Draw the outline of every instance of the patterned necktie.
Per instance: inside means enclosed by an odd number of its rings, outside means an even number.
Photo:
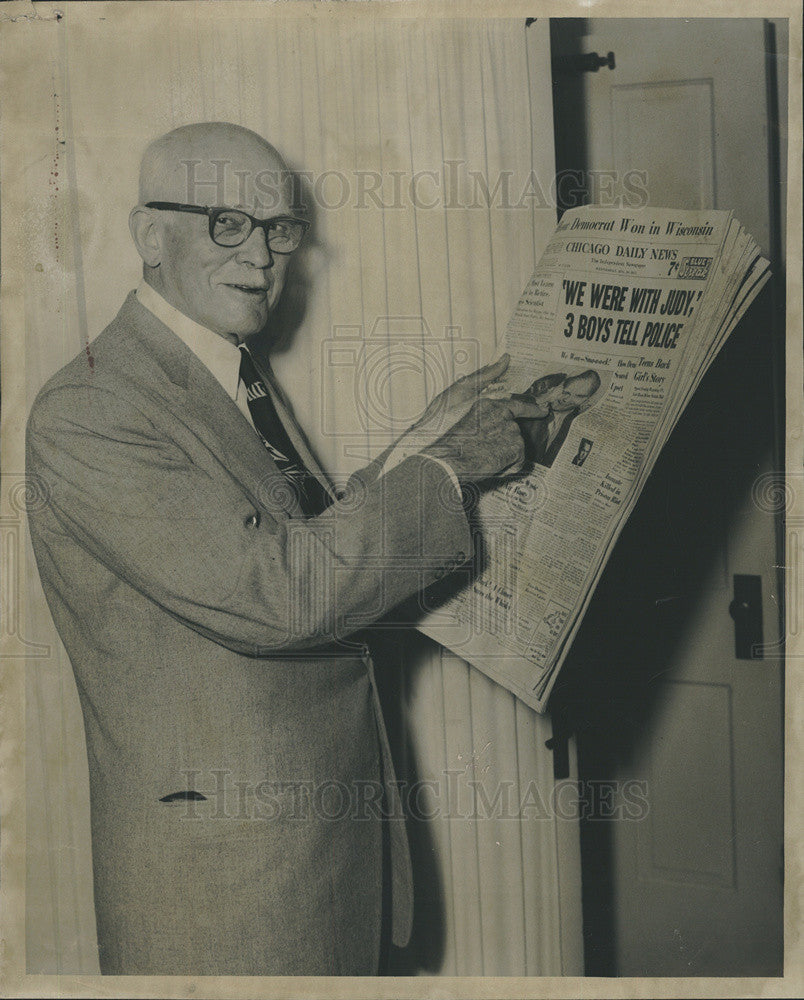
[[[289,482],[304,514],[309,518],[322,513],[334,500],[317,479],[306,467],[283,426],[263,380],[256,368],[247,348],[241,344],[240,378],[246,390],[248,405],[253,422],[274,462]]]

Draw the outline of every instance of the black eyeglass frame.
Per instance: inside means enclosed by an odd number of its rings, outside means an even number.
[[[310,225],[309,221],[288,215],[277,216],[262,220],[255,218],[241,209],[235,209],[227,207],[212,207],[168,202],[154,201],[146,203],[144,207],[158,210],[183,212],[207,215],[209,222],[209,237],[216,245],[232,248],[243,245],[250,237],[255,228],[260,227],[265,231],[266,243],[270,252],[288,256],[296,251]],[[231,244],[219,243],[214,236],[214,228],[219,215],[228,212],[236,212],[249,220],[251,227],[249,231],[239,243]],[[279,222],[292,222],[302,227],[302,232],[297,245],[293,250],[286,251],[278,250],[271,246],[270,239],[270,227]]]

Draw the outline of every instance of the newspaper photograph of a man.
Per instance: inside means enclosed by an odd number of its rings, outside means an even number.
[[[600,394],[601,379],[598,373],[590,368],[573,374],[562,372],[545,375],[534,381],[524,393],[514,395],[519,399],[533,401],[542,407],[544,415],[540,417],[524,419],[519,422],[524,436],[526,462],[550,468],[565,441],[573,421],[578,414],[587,409]]]
[[[580,468],[585,462],[593,446],[594,442],[587,438],[582,438],[579,445],[577,453],[572,460],[572,464]]]

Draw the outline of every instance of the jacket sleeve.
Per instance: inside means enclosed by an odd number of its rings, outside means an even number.
[[[28,420],[27,473],[38,477],[49,503],[29,517],[35,546],[45,544],[49,531],[69,538],[115,575],[197,631],[232,650],[255,656],[317,647],[363,627],[469,559],[472,539],[466,517],[448,475],[437,463],[413,456],[379,479],[375,463],[351,477],[343,498],[313,520],[291,518],[267,502],[259,513],[235,479],[197,464],[134,404],[103,388],[67,385],[41,393]],[[73,580],[70,587],[92,586],[91,581]],[[60,575],[69,575],[70,566],[58,566]]]

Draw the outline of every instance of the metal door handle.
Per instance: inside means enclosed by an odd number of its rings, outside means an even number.
[[[729,606],[729,613],[734,622],[735,646],[735,657],[739,659],[763,659],[762,648],[763,644],[761,576],[736,574],[733,578],[734,582],[734,597]]]
[[[616,68],[614,51],[609,51],[604,57],[596,52],[555,57],[552,61],[552,67],[553,73],[563,75],[590,72],[596,72],[605,65],[612,70]]]

